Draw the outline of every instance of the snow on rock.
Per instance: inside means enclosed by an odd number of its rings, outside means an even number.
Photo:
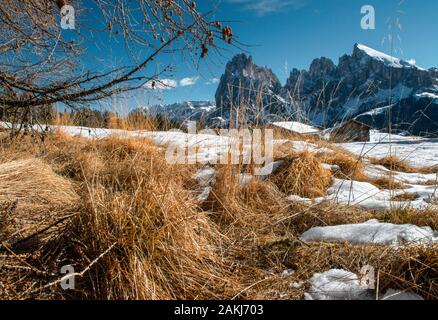
[[[382,62],[387,66],[393,67],[396,68],[402,68],[407,67],[409,68],[416,67],[414,62],[413,60],[409,61],[404,61],[398,58],[389,55],[371,48],[362,44],[358,44],[357,47],[360,50],[364,52],[370,57]]]
[[[326,272],[314,274],[310,280],[310,288],[308,292],[306,292],[304,296],[305,300],[372,300],[372,296],[368,289],[368,288],[361,286],[358,276],[356,274],[343,270],[337,269],[333,269]]]
[[[216,181],[216,176],[217,174],[215,169],[211,167],[207,166],[202,168],[195,173],[191,178],[196,181],[199,187],[194,191],[196,198],[197,202],[202,202],[206,201],[209,197],[212,190],[212,187]]]
[[[357,205],[374,209],[387,208],[388,196],[379,189],[370,183],[347,180],[339,179],[335,178],[331,187],[327,190],[328,196],[317,199],[317,201],[330,200],[340,203],[352,205]]]
[[[438,233],[433,231],[430,227],[420,227],[408,224],[404,225],[398,225],[387,223],[381,223],[376,220],[371,220],[365,223],[312,228],[301,235],[300,240],[307,242],[321,241],[338,242],[348,242],[354,244],[390,245],[398,246],[403,245],[428,244],[438,242]]]
[[[438,100],[438,95],[434,93],[426,92],[421,92],[423,93],[419,93],[415,95],[418,98],[429,98],[431,99]]]
[[[287,269],[283,271],[281,275],[284,277],[289,277],[295,274],[296,272],[296,271],[291,269]]]

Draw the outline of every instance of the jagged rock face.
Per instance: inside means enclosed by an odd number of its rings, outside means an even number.
[[[254,64],[251,57],[244,54],[239,54],[234,57],[226,66],[225,72],[222,76],[215,96],[217,106],[221,116],[230,117],[230,110],[234,114],[237,112],[245,112],[245,116],[249,118],[265,114],[260,110],[266,110],[267,113],[274,113],[279,111],[278,107],[282,105],[285,101],[280,97],[282,86],[276,75],[268,67],[260,67]]]
[[[277,78],[270,69],[257,67],[247,55],[238,55],[228,63],[216,94],[217,105],[229,108],[231,100],[236,106],[243,102],[247,107],[257,109],[259,96],[256,92],[261,91],[265,97],[262,101],[265,106],[269,105],[267,118],[275,116],[285,119],[307,120],[313,124],[328,127],[345,119],[356,118],[380,129],[387,127],[390,117],[393,129],[408,130],[413,134],[426,133],[438,134],[438,69],[434,68],[427,70],[418,67],[412,62],[404,61],[359,44],[355,44],[352,55],[341,56],[337,66],[330,59],[323,57],[314,60],[308,70],[293,69],[283,88]],[[230,94],[230,87],[239,89]],[[405,124],[407,120],[415,123]]]
[[[436,70],[430,71],[419,68],[407,62],[388,56],[362,45],[355,45],[352,55],[345,55],[340,58],[337,67],[329,59],[323,58],[314,60],[309,71],[303,71],[293,70],[285,86],[285,90],[292,100],[300,102],[310,121],[320,125],[329,126],[336,122],[346,118],[350,118],[391,103],[398,102],[420,91],[428,90],[437,91],[437,83]]]
[[[385,130],[391,125],[392,130],[406,132],[418,135],[435,137],[438,133],[438,96],[434,99],[425,97],[423,98],[415,97],[410,97],[401,100],[397,103],[393,105],[391,109],[387,107],[378,108],[362,114],[356,117],[356,119],[371,126],[376,129]],[[390,119],[392,123],[388,123]]]

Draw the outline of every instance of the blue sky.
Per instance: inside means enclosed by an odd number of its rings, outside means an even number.
[[[243,49],[252,55],[256,64],[270,66],[283,84],[292,68],[307,69],[313,59],[322,56],[330,58],[336,63],[342,54],[350,54],[356,42],[362,43],[384,52],[391,53],[391,46],[387,40],[389,34],[394,34],[394,55],[404,59],[415,59],[419,66],[429,68],[438,65],[438,1],[430,0],[221,0],[211,1],[203,0],[199,2],[201,10],[215,8],[215,19],[229,21],[240,41],[248,45]],[[223,72],[226,62],[240,50],[230,48],[221,57],[213,55],[202,61],[199,68],[177,56],[163,56],[153,68],[158,69],[170,62],[174,67],[173,72],[165,76],[176,88],[167,90],[155,91],[154,96],[145,91],[136,95],[136,99],[129,98],[129,105],[156,103],[170,103],[186,100],[213,100],[217,84],[217,80]],[[92,54],[96,68],[105,67],[112,64],[123,64],[126,54],[120,45],[114,45],[106,49],[104,41],[98,41],[88,49]],[[376,12],[376,30],[363,30],[360,25],[362,17],[360,10],[363,5],[373,5]],[[399,21],[401,28],[390,29],[391,22]]]

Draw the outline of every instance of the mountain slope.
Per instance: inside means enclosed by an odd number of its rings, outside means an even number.
[[[437,134],[438,126],[438,69],[433,68],[428,70],[419,67],[412,61],[405,61],[360,44],[356,44],[351,55],[341,56],[337,65],[328,58],[322,57],[314,60],[308,70],[293,69],[283,88],[271,70],[266,67],[261,68],[254,64],[251,57],[241,54],[233,58],[227,65],[216,94],[216,102],[221,109],[230,110],[230,106],[241,106],[259,115],[262,108],[265,118],[273,118],[296,119],[327,127],[346,119],[355,118],[379,129],[389,128],[388,119],[391,119],[391,129],[409,131],[414,134]]]

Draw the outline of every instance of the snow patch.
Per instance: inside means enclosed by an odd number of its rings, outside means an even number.
[[[360,50],[364,52],[370,57],[374,59],[382,62],[387,66],[397,68],[416,68],[421,69],[416,66],[416,61],[413,59],[408,60],[410,61],[405,61],[376,50],[362,44],[358,44],[357,47]]]
[[[430,244],[438,241],[438,233],[433,231],[430,227],[420,227],[408,224],[404,225],[398,225],[387,223],[381,223],[376,220],[371,220],[365,223],[322,227],[313,228],[303,233],[300,239],[306,242],[320,241],[339,242],[348,242],[354,244],[390,245],[394,246],[422,244]]]
[[[415,95],[415,97],[420,98],[429,98],[434,100],[438,100],[438,94],[427,92],[422,92],[424,93],[419,93]]]
[[[277,127],[293,132],[295,132],[301,134],[316,134],[320,133],[320,130],[312,126],[304,124],[299,122],[295,122],[291,121],[292,122],[273,122],[272,124]]]
[[[357,275],[348,271],[340,269],[333,269],[322,273],[315,273],[309,281],[310,285],[309,291],[304,294],[305,300],[374,300],[376,297],[375,290],[371,290],[364,286]],[[384,295],[379,295],[379,300],[424,300],[422,297],[414,293],[404,292],[392,289],[388,289]]]
[[[370,142],[363,142],[343,143],[338,145],[347,150],[359,156],[376,158],[380,159],[391,155],[396,156],[414,166],[421,167],[438,165],[438,140],[409,136],[391,135],[374,130],[370,130]]]
[[[372,298],[368,288],[361,286],[358,276],[354,273],[338,269],[333,269],[326,272],[314,274],[310,280],[310,289],[304,296],[305,300],[371,300]]]

